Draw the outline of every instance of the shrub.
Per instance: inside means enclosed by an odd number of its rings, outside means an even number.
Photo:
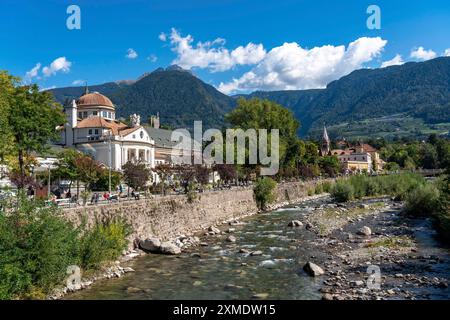
[[[322,183],[323,192],[329,193],[330,192],[332,187],[332,183],[327,181],[326,181]]]
[[[84,270],[97,269],[102,266],[105,262],[114,260],[121,255],[122,251],[127,248],[127,243],[126,238],[129,233],[129,228],[125,223],[118,221],[116,222],[111,222],[104,224],[97,223],[91,230],[85,231],[81,239],[80,258],[81,262],[81,266]]]
[[[277,184],[274,180],[268,177],[264,177],[258,179],[255,184],[253,191],[254,191],[254,197],[258,208],[264,210],[267,206],[267,205],[275,200],[275,196],[273,192]]]
[[[57,208],[53,207],[44,207],[39,203],[25,199],[22,195],[17,202],[17,208],[7,214],[0,212],[0,299],[10,299],[21,296],[28,292],[37,291],[47,292],[66,277],[66,270],[69,265],[78,264],[78,232],[71,223],[63,219],[59,215]],[[37,286],[41,290],[36,290]]]
[[[197,196],[196,189],[196,185],[190,182],[187,188],[186,197],[188,203],[192,203],[196,200]]]
[[[348,180],[348,182],[353,188],[353,194],[354,198],[360,199],[366,196],[367,194],[367,188],[368,182],[370,178],[364,175],[359,175],[355,176],[351,176]]]
[[[342,181],[338,181],[332,188],[331,191],[331,195],[334,200],[338,202],[344,202],[348,201],[353,200],[354,196],[354,190],[353,186],[345,181],[341,180]]]
[[[364,175],[352,176],[345,180],[339,180],[340,185],[336,191],[337,192],[343,189],[342,184],[350,185],[353,192],[351,199],[355,198],[358,199],[369,196],[374,196],[389,195],[393,196],[402,201],[408,193],[426,182],[422,176],[409,173],[403,174],[373,177]]]
[[[110,223],[106,225],[98,224],[91,230],[82,232],[82,227],[76,228],[73,224],[62,217],[58,208],[54,206],[47,207],[41,202],[30,200],[20,194],[17,200],[0,210],[0,299],[30,298],[37,299],[43,299],[55,286],[60,285],[67,276],[67,267],[71,265],[81,265],[85,271],[88,269],[97,268],[104,262],[108,260],[115,260],[127,246],[126,237],[128,233],[128,229],[126,225],[120,222]]]
[[[318,183],[315,187],[314,193],[317,194],[319,194],[323,193],[323,185],[320,183]]]
[[[434,184],[430,184],[419,185],[414,189],[408,192],[405,198],[406,203],[405,206],[405,213],[415,216],[432,216],[438,212],[439,208],[439,191]]]

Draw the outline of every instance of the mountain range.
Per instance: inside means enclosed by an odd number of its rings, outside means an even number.
[[[117,107],[117,115],[125,117],[137,112],[144,119],[159,112],[161,116],[161,122],[171,126],[192,128],[194,120],[202,120],[205,128],[212,127],[221,128],[224,124],[224,115],[235,107],[237,98],[242,97],[248,98],[257,97],[272,100],[290,109],[301,123],[300,135],[317,137],[325,123],[332,136],[352,138],[367,136],[393,138],[400,136],[424,136],[432,132],[448,134],[450,127],[450,57],[443,57],[423,62],[410,62],[402,65],[376,69],[361,69],[330,83],[324,89],[277,91],[259,91],[230,97],[219,92],[214,87],[203,82],[190,72],[174,66],[164,69],[160,68],[139,78],[135,81],[119,81],[89,87],[90,91],[97,91],[109,97]],[[64,103],[67,99],[78,98],[84,91],[84,87],[68,87],[51,90],[57,101]]]

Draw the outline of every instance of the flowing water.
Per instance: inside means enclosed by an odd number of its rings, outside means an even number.
[[[149,254],[139,257],[125,265],[133,268],[136,272],[126,274],[120,278],[99,281],[89,288],[66,296],[67,299],[249,299],[256,295],[270,299],[320,299],[322,296],[318,289],[322,287],[324,279],[308,277],[301,268],[308,260],[324,262],[333,258],[317,246],[317,239],[312,232],[305,232],[305,227],[297,228],[288,227],[288,223],[293,220],[301,220],[315,208],[329,202],[327,198],[305,201],[299,205],[245,218],[240,225],[222,226],[220,230],[235,229],[231,234],[236,237],[236,242],[225,241],[229,234],[210,236],[201,235],[201,241],[206,242],[208,246],[191,247],[178,256]],[[436,299],[450,299],[450,288],[437,285],[421,286],[414,282],[397,279],[396,273],[412,274],[423,280],[424,275],[431,279],[436,277],[448,283],[450,266],[450,249],[438,241],[429,219],[399,219],[399,208],[347,225],[342,236],[348,232],[355,233],[362,225],[367,224],[381,232],[393,235],[402,234],[409,234],[416,240],[418,258],[405,260],[396,265],[391,262],[379,262],[392,287],[406,288],[419,298]],[[384,201],[383,199],[364,200],[365,203]],[[261,255],[250,255],[255,251],[260,251]],[[349,279],[357,275],[349,273]],[[439,263],[432,261],[438,258]]]
[[[244,224],[231,227],[236,230],[232,233],[236,238],[236,243],[226,242],[227,235],[201,237],[210,245],[190,248],[178,256],[157,255],[151,254],[137,258],[128,264],[137,272],[127,274],[118,279],[104,280],[98,282],[88,289],[77,292],[67,297],[69,299],[249,299],[256,294],[265,294],[270,299],[320,299],[321,295],[318,291],[322,281],[306,276],[302,270],[303,264],[321,253],[312,251],[308,237],[312,236],[302,228],[292,228],[287,226],[288,222],[308,213],[311,207],[319,205],[324,200],[311,200],[293,208],[285,208],[243,219]],[[239,252],[242,248],[251,251],[262,251],[262,255],[255,256]],[[227,230],[230,226],[224,226],[223,230]]]

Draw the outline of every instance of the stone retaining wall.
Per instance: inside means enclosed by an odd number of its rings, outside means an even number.
[[[198,198],[189,204],[185,195],[159,197],[134,201],[128,201],[90,207],[65,209],[64,214],[66,218],[78,224],[84,220],[90,227],[97,221],[106,222],[121,217],[131,225],[133,232],[130,238],[130,246],[135,238],[144,239],[152,235],[164,240],[169,240],[181,235],[189,235],[204,228],[231,220],[241,218],[258,212],[251,188],[242,188],[220,191],[202,193],[198,194]],[[276,191],[276,204],[281,205],[296,202],[308,195],[308,190],[315,186],[316,180],[306,182],[293,182],[278,184]]]

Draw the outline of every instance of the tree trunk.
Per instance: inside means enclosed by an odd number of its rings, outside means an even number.
[[[17,189],[23,189],[24,187],[25,172],[24,167],[23,151],[19,149],[18,154],[18,158],[20,174],[20,178],[19,181],[20,181],[17,187],[19,188]]]

